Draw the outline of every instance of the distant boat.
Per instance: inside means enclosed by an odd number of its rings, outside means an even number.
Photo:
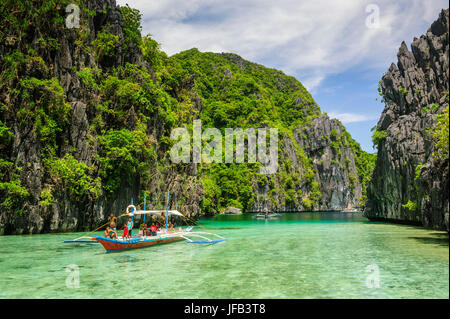
[[[361,211],[355,208],[347,208],[342,210],[341,211],[341,212],[348,213],[356,213]]]
[[[257,219],[268,219],[277,218],[281,217],[281,214],[275,213],[258,213],[252,218]]]

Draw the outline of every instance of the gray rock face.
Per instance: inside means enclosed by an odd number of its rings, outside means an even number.
[[[369,218],[414,223],[437,229],[448,229],[449,196],[448,187],[448,160],[438,160],[432,155],[435,143],[431,134],[437,117],[448,104],[449,78],[449,10],[442,11],[437,19],[428,30],[426,34],[414,39],[409,50],[404,42],[400,46],[397,65],[392,64],[380,82],[386,106],[377,125],[377,131],[385,131],[386,136],[378,145],[378,154],[376,167],[367,190],[367,200],[364,214]],[[403,205],[414,202],[417,208],[412,210]],[[423,165],[419,175],[416,179],[416,167]]]
[[[341,123],[335,119],[331,119],[325,114],[311,120],[311,125],[297,128],[293,133],[294,139],[284,138],[280,140],[282,144],[282,157],[285,162],[280,164],[277,174],[268,178],[253,182],[253,188],[257,196],[251,211],[256,212],[276,211],[280,212],[293,211],[338,211],[346,209],[355,209],[359,207],[362,194],[362,186],[359,179],[355,162],[355,154],[350,145]],[[315,189],[320,192],[319,198],[311,207],[307,202],[316,196]],[[310,166],[306,162],[305,158],[309,158]],[[313,176],[308,177],[312,172]]]
[[[316,172],[315,179],[318,183],[323,197],[318,210],[334,210],[353,209],[360,206],[359,200],[362,195],[362,186],[357,177],[358,175],[355,162],[355,155],[353,150],[348,144],[343,135],[344,132],[342,124],[336,120],[330,119],[324,115],[313,120],[312,125],[305,131],[307,138],[306,140],[298,130],[296,136],[300,147],[304,147],[308,156],[313,159],[313,165]],[[335,137],[333,137],[333,131],[337,133]]]

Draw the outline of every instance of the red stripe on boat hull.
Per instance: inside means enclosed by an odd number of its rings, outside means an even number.
[[[109,252],[116,251],[126,250],[151,246],[169,243],[179,241],[183,239],[184,238],[178,237],[173,237],[171,238],[155,240],[151,240],[135,243],[117,243],[104,240],[97,238],[95,240],[102,244],[105,249]]]

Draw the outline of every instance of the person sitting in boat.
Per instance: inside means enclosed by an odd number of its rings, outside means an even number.
[[[168,226],[168,230],[170,231],[174,231],[174,227],[172,223],[173,222],[169,222]]]
[[[117,239],[117,233],[109,226],[107,226],[105,232],[105,234],[106,238],[115,239]]]
[[[157,227],[154,222],[153,222],[151,226],[150,227],[151,236],[156,236],[157,234]]]
[[[105,237],[108,238],[109,238],[110,234],[110,228],[111,227],[107,226],[104,232]]]
[[[145,236],[149,236],[150,234],[150,230],[148,228],[146,223],[143,223],[142,226],[142,235]]]
[[[150,228],[149,230],[146,226],[144,232],[145,230],[144,234],[145,232],[145,236],[150,236],[151,234]]]

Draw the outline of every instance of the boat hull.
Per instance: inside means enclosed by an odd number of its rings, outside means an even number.
[[[141,239],[135,238],[128,240],[119,240],[111,239],[103,237],[95,237],[95,240],[100,243],[104,247],[107,252],[116,252],[120,251],[146,247],[164,244],[170,243],[178,241],[185,239],[179,236],[175,235],[174,236],[162,237],[156,236],[155,238],[149,237],[145,239]]]

